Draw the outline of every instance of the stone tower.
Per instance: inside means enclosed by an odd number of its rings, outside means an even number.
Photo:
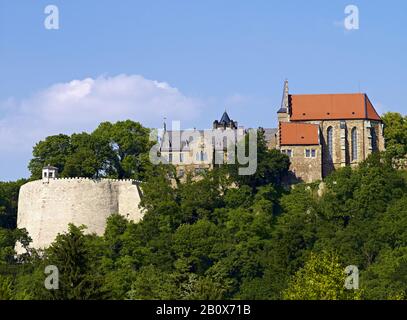
[[[285,80],[284,84],[283,95],[282,99],[281,106],[277,113],[278,113],[278,119],[279,123],[282,122],[289,122],[290,120],[290,110],[289,91],[288,80]]]

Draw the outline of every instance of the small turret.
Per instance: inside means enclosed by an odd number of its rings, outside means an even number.
[[[233,129],[237,129],[238,125],[239,124],[235,121],[231,120],[225,109],[225,111],[220,120],[220,121],[215,120],[213,123],[213,129],[224,129],[228,128]]]
[[[283,95],[282,99],[281,106],[277,113],[279,122],[289,122],[290,120],[290,112],[291,114],[290,105],[290,101],[289,91],[288,80],[285,80],[284,84]]]
[[[53,180],[57,178],[58,178],[58,168],[50,165],[46,166],[42,169],[42,178],[43,182],[47,183],[50,181],[48,180]]]

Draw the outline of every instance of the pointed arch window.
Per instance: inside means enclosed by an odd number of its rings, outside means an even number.
[[[333,160],[333,127],[329,126],[327,130],[327,146],[329,159]]]
[[[376,132],[374,127],[372,127],[371,130],[372,151],[374,152],[378,150],[377,143],[377,137]]]
[[[354,161],[358,159],[358,148],[357,143],[358,145],[357,136],[357,131],[356,127],[354,127],[351,132],[351,138],[352,156],[352,161]]]

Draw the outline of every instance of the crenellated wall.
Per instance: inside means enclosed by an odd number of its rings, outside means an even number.
[[[138,183],[133,180],[126,180],[104,179],[96,180],[84,178],[62,178],[46,181],[40,180],[27,183],[20,188],[17,223],[17,228],[26,228],[32,239],[31,248],[44,248],[50,245],[58,234],[67,231],[68,223],[87,226],[87,233],[103,234],[107,218],[111,215],[117,213],[136,222],[140,221],[143,215],[142,211],[139,207],[140,201],[140,194]],[[22,248],[17,246],[17,252],[21,254]]]

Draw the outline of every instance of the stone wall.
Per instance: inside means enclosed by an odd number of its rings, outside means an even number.
[[[108,179],[96,180],[80,178],[70,178],[68,179],[57,179],[46,182],[40,180],[27,183],[21,187],[19,196],[17,226],[19,228],[26,228],[32,239],[31,248],[44,248],[50,245],[58,234],[66,231],[69,223],[87,226],[86,232],[101,235],[104,231],[107,217],[116,213],[136,222],[140,221],[143,215],[139,207],[140,199],[140,193],[137,183],[132,180],[118,180]],[[22,248],[17,246],[17,252],[21,254]]]
[[[384,151],[384,141],[381,123],[376,121],[362,120],[344,120],[343,122],[344,126],[341,127],[341,120],[330,120],[328,121],[318,121],[310,122],[320,125],[322,136],[321,135],[322,154],[323,152],[322,161],[323,178],[329,174],[334,170],[345,166],[350,165],[354,167],[364,160],[374,151]],[[351,135],[353,128],[356,128],[357,136],[357,159],[352,159],[352,144]],[[333,151],[332,158],[329,154],[327,144],[327,134],[329,126],[333,128]],[[374,145],[377,147],[376,150],[372,150]],[[372,128],[375,132],[375,135],[372,135]]]
[[[281,150],[284,152],[286,150],[291,150],[290,165],[289,169],[293,175],[288,183],[304,182],[308,183],[322,179],[322,170],[321,166],[322,160],[322,151],[321,146],[317,145],[313,146],[281,146]],[[317,156],[306,158],[306,149],[311,150],[315,150]]]

